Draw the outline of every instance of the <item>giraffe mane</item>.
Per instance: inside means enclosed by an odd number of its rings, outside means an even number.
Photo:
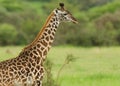
[[[50,18],[54,15],[54,12],[51,12],[51,13],[46,20],[45,24],[43,26],[40,30],[38,34],[34,40],[28,45],[22,50],[24,50],[29,48],[34,45],[41,35],[44,31],[46,26],[49,22]]]

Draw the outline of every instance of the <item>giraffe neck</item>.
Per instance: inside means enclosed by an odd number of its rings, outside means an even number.
[[[27,50],[31,48],[34,48],[35,51],[38,52],[40,57],[44,60],[45,60],[47,54],[53,42],[55,33],[57,29],[57,26],[58,28],[60,21],[59,23],[59,19],[53,11],[48,18],[46,22],[41,30],[38,34],[34,41],[29,45],[23,49],[26,50]]]

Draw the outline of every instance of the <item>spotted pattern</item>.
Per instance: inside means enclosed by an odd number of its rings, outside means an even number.
[[[50,50],[51,44],[52,44],[54,39],[55,33],[60,22],[66,19],[66,14],[64,17],[61,13],[63,13],[62,10],[60,14],[60,9],[56,9],[50,14],[52,14],[45,25],[43,29],[41,34],[39,35],[38,33],[38,39],[34,41],[36,42],[32,44],[31,43],[29,47],[23,49],[23,51],[15,58],[1,62],[0,63],[0,86],[42,86],[42,81],[44,73],[44,70],[43,63],[49,50]]]
[[[49,50],[53,41],[55,33],[59,24],[59,22],[57,17],[54,13],[54,16],[51,17],[49,21],[45,27],[45,29],[44,31],[39,38],[34,46],[29,47],[31,48],[25,49],[19,54],[19,56],[13,59],[7,60],[0,63],[0,86],[41,86],[42,84],[42,82],[44,71],[43,63],[46,57],[47,53]]]

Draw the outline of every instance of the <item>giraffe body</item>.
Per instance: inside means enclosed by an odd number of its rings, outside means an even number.
[[[56,9],[51,13],[42,29],[37,36],[33,42],[22,50],[22,52],[15,58],[1,62],[0,63],[0,86],[40,86],[42,85],[42,81],[44,73],[44,70],[43,63],[45,60],[47,54],[49,50],[54,39],[54,36],[58,26],[59,26],[59,23],[65,20],[68,21],[69,20],[76,22],[76,21],[68,11],[63,12],[64,10],[63,6],[61,6],[61,9]],[[70,19],[69,19],[65,16],[68,14],[69,15]],[[60,13],[61,11],[61,15]],[[68,13],[66,14],[64,13]]]

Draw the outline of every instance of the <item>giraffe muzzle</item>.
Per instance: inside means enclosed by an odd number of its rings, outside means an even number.
[[[76,24],[80,23],[73,17],[72,18],[72,22]]]

